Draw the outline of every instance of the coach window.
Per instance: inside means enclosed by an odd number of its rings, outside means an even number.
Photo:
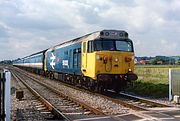
[[[85,54],[86,50],[86,42],[84,42],[83,45],[83,51]]]
[[[93,41],[88,41],[88,52],[90,53],[94,51],[94,48]]]

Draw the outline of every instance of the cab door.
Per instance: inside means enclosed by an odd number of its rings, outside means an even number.
[[[87,70],[86,71],[87,67],[87,44],[84,40],[84,42],[82,42],[82,62],[81,60],[82,64],[81,69],[83,74],[85,75]]]

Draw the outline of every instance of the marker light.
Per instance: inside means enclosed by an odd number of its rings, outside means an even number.
[[[110,55],[109,60],[111,63],[112,61],[112,57]]]
[[[125,62],[130,62],[132,59],[132,57],[128,56],[125,57]]]
[[[96,56],[97,60],[102,60],[102,57],[99,55]]]
[[[104,61],[107,61],[108,59],[108,57],[106,56],[104,56]]]
[[[101,59],[100,58],[100,55],[96,55],[97,60]]]
[[[103,60],[104,64],[106,64],[108,60],[108,57],[106,56],[104,56]]]

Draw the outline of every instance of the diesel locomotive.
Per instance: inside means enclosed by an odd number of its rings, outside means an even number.
[[[128,38],[128,34],[126,31],[116,30],[104,30],[100,31],[94,32],[78,38],[72,40],[66,41],[60,44],[39,52],[14,61],[14,65],[27,70],[53,78],[69,83],[73,85],[79,86],[87,88],[91,90],[95,90],[101,92],[110,89],[118,92],[126,87],[128,82],[132,81],[137,80],[137,76],[134,72],[134,53],[133,42]]]

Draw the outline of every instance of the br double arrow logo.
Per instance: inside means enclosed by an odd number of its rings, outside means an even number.
[[[53,53],[50,54],[53,56],[50,57],[51,63],[50,64],[52,68],[53,70],[55,65],[55,60],[56,58]]]

